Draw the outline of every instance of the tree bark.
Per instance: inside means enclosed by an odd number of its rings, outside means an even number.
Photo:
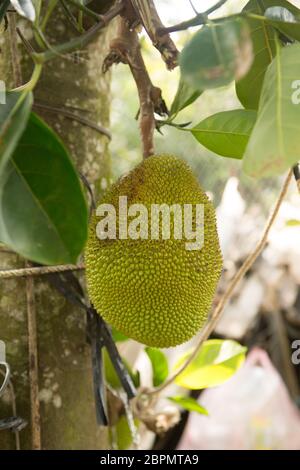
[[[48,284],[44,277],[33,279],[33,310],[36,314],[41,441],[41,448],[46,449],[99,449],[108,447],[106,431],[97,425],[94,404],[90,350],[86,341],[85,316],[82,311],[72,306]],[[113,23],[101,33],[98,38],[76,56],[59,57],[46,65],[35,93],[36,104],[56,107],[74,107],[79,115],[99,125],[107,127],[109,123],[109,89],[110,79],[109,74],[101,75],[101,68],[114,28]],[[12,379],[16,396],[17,414],[28,420],[28,426],[20,432],[21,449],[39,448],[38,413],[35,417],[36,423],[31,422],[31,411],[29,366],[34,366],[33,358],[28,358],[28,324],[27,318],[28,306],[32,302],[28,280],[19,278],[11,280],[2,280],[0,286],[0,339],[6,342],[7,358],[12,370]],[[108,138],[95,130],[61,114],[38,107],[37,111],[60,136],[70,151],[76,165],[97,190],[106,186],[110,178],[110,163],[108,149]],[[12,68],[13,40],[8,30],[2,33],[0,63],[0,79],[5,80],[7,87],[15,86],[16,75]],[[66,23],[66,19],[59,10],[53,17],[47,29],[47,36],[51,43],[65,42],[74,32]],[[0,269],[24,267],[25,261],[15,254],[0,251]],[[32,63],[25,53],[23,46],[18,43],[20,66],[23,82],[31,75]],[[0,431],[0,449],[15,449],[15,435],[10,431]],[[7,391],[0,401],[0,419],[11,415],[11,397]],[[31,26],[24,20],[17,16],[17,24],[27,38],[31,40]]]

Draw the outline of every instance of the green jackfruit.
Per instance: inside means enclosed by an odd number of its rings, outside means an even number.
[[[91,219],[88,242],[85,255],[87,284],[88,292],[93,305],[106,321],[127,336],[150,346],[161,347],[175,346],[189,340],[205,323],[222,269],[222,260],[217,233],[214,208],[186,163],[172,155],[159,155],[147,158],[127,175],[118,180],[105,194],[100,203],[114,205],[117,217],[116,238],[99,239],[97,224],[104,219],[96,215]],[[196,229],[196,205],[202,204],[204,208],[204,246],[200,249],[187,249],[187,242],[191,242],[185,231],[182,238],[178,240],[178,219],[171,212],[170,235],[169,239],[163,239],[162,231],[157,239],[153,239],[152,230],[155,221],[158,228],[162,230],[162,218],[154,220],[151,210],[154,204],[180,205],[181,209],[188,204],[193,206],[192,227]],[[149,216],[149,225],[148,232],[143,232],[144,239],[123,238],[120,234],[121,222],[120,196],[127,196],[128,209],[132,204],[142,204],[147,208]],[[133,219],[129,214],[126,229]]]

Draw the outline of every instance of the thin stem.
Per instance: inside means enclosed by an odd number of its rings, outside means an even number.
[[[68,0],[68,2],[75,6],[77,9],[86,14],[86,15],[91,17],[97,21],[101,21],[101,15],[100,15],[86,7],[83,3],[81,3],[77,0]]]
[[[103,64],[103,71],[106,72],[112,64],[121,62],[129,65],[133,77],[136,83],[139,97],[140,107],[139,117],[140,127],[140,131],[143,149],[143,154],[144,158],[154,154],[154,144],[153,139],[155,128],[155,119],[154,112],[162,115],[167,114],[167,109],[161,95],[161,90],[153,85],[150,78],[141,53],[140,46],[137,33],[133,30],[129,30],[127,18],[120,17],[119,21],[117,37],[111,42],[110,51]]]
[[[69,22],[77,32],[82,33],[84,32],[84,30],[79,28],[81,27],[79,25],[77,21],[77,20],[70,9],[68,5],[64,0],[60,0],[60,3]]]
[[[40,75],[42,71],[42,64],[38,63],[36,63],[34,68],[33,73],[30,80],[25,84],[20,86],[20,87],[15,88],[13,91],[24,91],[22,90],[32,91],[36,85],[39,79]]]
[[[191,6],[191,7],[196,15],[200,14],[199,13],[195,7],[192,0],[189,0],[189,2]]]
[[[159,35],[162,35],[168,33],[185,30],[191,27],[204,24],[207,23],[208,19],[208,15],[212,13],[218,9],[225,4],[227,0],[220,0],[213,6],[207,9],[205,12],[197,14],[196,16],[190,19],[173,26],[166,28],[161,28],[158,32]]]
[[[148,392],[149,395],[154,395],[159,393],[174,382],[179,375],[186,369],[196,356],[201,348],[204,342],[214,330],[228,301],[231,297],[237,285],[254,263],[265,247],[268,237],[270,231],[278,213],[282,202],[287,192],[292,176],[292,170],[290,170],[285,180],[281,191],[275,205],[274,209],[264,230],[261,238],[254,250],[246,259],[229,284],[211,316],[201,332],[199,340],[193,352],[182,366],[177,370],[175,374],[159,387]]]
[[[117,2],[106,14],[101,16],[98,23],[95,25],[85,33],[65,43],[58,45],[54,48],[45,52],[35,53],[33,55],[34,60],[38,63],[43,63],[54,58],[58,55],[72,52],[76,50],[84,47],[91,42],[101,29],[105,27],[110,21],[121,13],[124,7],[123,3]]]
[[[43,30],[45,29],[48,22],[58,2],[58,0],[50,0],[46,13],[42,21],[41,26],[41,30]]]
[[[109,130],[104,127],[93,122],[68,110],[64,108],[50,106],[45,104],[35,102],[33,106],[35,108],[39,109],[39,108],[56,114],[60,114],[65,117],[72,120],[76,121],[82,124],[83,125],[95,130],[96,131],[101,134],[106,136],[110,141],[111,139],[111,134]]]

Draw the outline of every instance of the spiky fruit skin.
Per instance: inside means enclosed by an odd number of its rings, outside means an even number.
[[[191,170],[185,162],[171,155],[159,155],[149,157],[113,185],[106,193],[100,202],[113,204],[118,215],[119,196],[128,196],[128,206],[137,203],[144,204],[150,213],[151,204],[204,204],[204,245],[202,249],[191,251],[186,250],[186,239],[178,240],[174,239],[172,230],[170,240],[133,239],[100,240],[96,234],[96,225],[101,218],[94,216],[91,222],[85,257],[88,294],[94,306],[107,322],[129,337],[150,346],[161,347],[172,347],[187,341],[196,334],[206,321],[222,268],[222,260],[216,226],[215,209],[199,185]]]

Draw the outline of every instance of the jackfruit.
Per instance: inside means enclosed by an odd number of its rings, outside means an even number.
[[[147,345],[158,347],[172,347],[187,341],[196,334],[206,321],[222,268],[222,260],[216,226],[215,211],[213,206],[197,181],[191,170],[185,162],[171,155],[158,155],[149,157],[110,187],[99,202],[103,204],[111,204],[115,209],[117,218],[115,238],[100,239],[97,225],[102,218],[96,215],[92,217],[89,230],[89,236],[85,254],[87,287],[91,301],[96,309],[107,322],[127,336]],[[183,208],[187,205],[193,206],[192,219],[192,227],[198,231],[204,227],[204,246],[200,249],[186,248],[190,242],[190,234],[183,233],[182,239],[178,237],[178,221],[172,211],[170,219],[170,237],[164,236],[162,218],[154,218],[151,211],[154,204],[171,206],[175,204]],[[120,196],[127,197],[128,208],[134,204],[141,204],[147,209],[149,216],[148,231],[139,239],[125,238],[121,233],[125,223],[121,219]],[[204,222],[202,228],[197,225],[199,221],[196,216],[196,205],[201,205],[204,209]],[[128,229],[133,219],[128,217],[126,228]],[[152,238],[156,228],[160,236]],[[186,223],[182,216],[182,227]]]

